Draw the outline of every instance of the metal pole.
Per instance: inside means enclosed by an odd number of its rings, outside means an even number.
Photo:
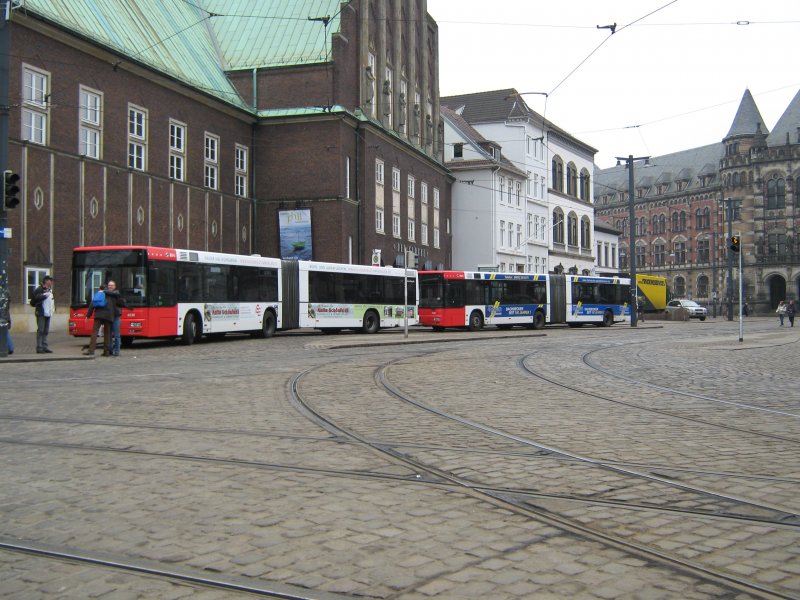
[[[638,289],[636,278],[635,225],[634,176],[634,159],[633,155],[629,155],[627,161],[629,185],[629,228],[630,248],[629,252],[630,260],[631,292],[631,327],[637,327]]]
[[[0,172],[6,171],[8,164],[9,105],[9,66],[10,44],[10,0],[4,0],[0,8],[0,63]],[[9,314],[10,310],[9,301],[8,272],[8,244],[5,234],[8,224],[4,188],[0,194],[0,358],[8,356],[7,338],[9,327]],[[0,186],[4,186],[6,181],[2,180]]]
[[[728,230],[728,234],[726,239],[727,257],[727,265],[728,279],[726,288],[727,300],[727,321],[733,321],[733,286],[732,271],[733,253],[729,246],[729,243],[732,236],[733,201],[730,197],[724,200]]]
[[[742,257],[743,251],[740,243],[739,248],[738,264],[739,278],[739,343],[743,341],[743,288],[742,267],[743,259]]]

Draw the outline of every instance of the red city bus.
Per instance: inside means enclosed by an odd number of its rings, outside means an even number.
[[[416,324],[417,272],[397,268],[303,261],[145,246],[76,247],[73,252],[71,308],[68,332],[75,336],[91,336],[92,322],[86,317],[91,297],[100,285],[114,279],[126,305],[122,312],[120,327],[121,341],[127,345],[137,338],[161,338],[180,337],[188,345],[205,335],[222,336],[229,332],[246,332],[263,337],[271,337],[277,329],[314,328],[330,333],[350,328],[373,334],[382,328]]]
[[[122,310],[120,333],[122,341],[127,345],[136,338],[158,338],[181,337],[185,344],[191,344],[205,334],[224,334],[228,332],[249,332],[269,338],[282,323],[280,296],[281,260],[272,258],[145,246],[76,247],[73,252],[71,304],[68,333],[75,336],[91,336],[93,322],[86,317],[92,294],[105,282],[114,279],[127,307]]]

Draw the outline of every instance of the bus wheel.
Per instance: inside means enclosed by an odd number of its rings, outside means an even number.
[[[378,314],[373,310],[368,310],[364,316],[362,329],[364,333],[371,334],[376,333],[380,326],[380,322]]]
[[[477,331],[483,328],[484,323],[482,314],[479,310],[474,310],[470,315],[468,327],[469,331]]]
[[[182,343],[185,345],[191,345],[199,339],[199,330],[197,317],[194,314],[190,313],[185,316],[182,334]]]
[[[445,327],[437,326],[433,326],[432,328],[434,332],[441,332],[445,331]]]
[[[545,318],[544,314],[541,310],[537,310],[534,314],[533,319],[533,329],[540,330],[544,327],[545,323]]]
[[[605,327],[609,327],[613,325],[614,323],[613,313],[609,310],[606,310],[603,317],[602,326]]]
[[[276,319],[275,315],[271,311],[267,310],[264,315],[261,333],[261,337],[266,339],[271,337],[275,335],[276,329]]]

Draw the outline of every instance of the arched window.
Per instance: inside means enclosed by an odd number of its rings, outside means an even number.
[[[560,156],[557,155],[552,158],[552,186],[554,190],[564,192],[564,167],[563,162]]]
[[[680,231],[685,231],[686,227],[686,212],[681,210],[680,215]]]
[[[686,287],[685,280],[682,276],[678,276],[674,278],[673,287],[674,293],[676,297],[681,298],[686,295]]]
[[[587,202],[591,202],[591,181],[589,171],[582,168],[580,176],[580,198]]]
[[[700,298],[709,298],[709,280],[706,275],[702,275],[698,277],[697,284],[697,296]]]
[[[577,217],[575,213],[569,213],[568,218],[568,245],[573,246],[578,246],[578,232]]]
[[[652,233],[655,234],[659,233],[658,220],[659,219],[658,215],[654,215],[652,218]]]
[[[666,231],[666,218],[665,214],[661,214],[659,217],[659,227],[658,232],[661,233],[665,233]]]
[[[696,220],[695,226],[698,230],[703,228],[703,215],[701,209],[697,208],[695,212],[695,216]]]
[[[673,212],[671,216],[671,230],[674,232],[680,231],[679,226],[679,215],[677,212]]]
[[[589,250],[591,241],[591,225],[590,221],[588,217],[584,216],[581,220],[581,238],[580,242],[581,248]]]
[[[571,196],[577,196],[578,191],[577,188],[577,169],[574,163],[570,162],[567,166],[567,177],[566,182],[567,188],[566,193]]]
[[[703,209],[703,228],[706,229],[710,228],[710,209],[711,208],[707,207]]]
[[[639,235],[643,236],[646,235],[646,221],[645,217],[641,217],[639,220]]]
[[[563,244],[564,242],[564,229],[565,225],[563,212],[558,207],[552,213],[553,222],[552,226],[553,230],[552,235],[554,243]]]

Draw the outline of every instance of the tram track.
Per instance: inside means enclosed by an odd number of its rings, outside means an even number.
[[[348,600],[349,597],[323,592],[314,592],[283,584],[238,576],[229,576],[202,570],[185,568],[158,562],[114,556],[74,549],[64,545],[54,545],[3,537],[0,536],[0,552],[7,552],[30,555],[50,560],[57,560],[83,566],[90,566],[115,570],[148,577],[186,587],[222,591],[227,594],[234,593],[241,597],[253,597],[274,598],[288,600]]]
[[[707,567],[701,563],[680,557],[653,547],[629,540],[580,523],[546,508],[537,506],[521,496],[518,492],[487,487],[399,451],[399,445],[375,440],[325,415],[323,410],[314,408],[299,390],[301,380],[320,367],[315,367],[297,374],[290,382],[287,393],[293,406],[307,418],[335,435],[351,439],[381,454],[428,475],[451,483],[464,493],[513,512],[558,528],[662,564],[669,565],[677,570],[745,592],[768,598],[794,598],[790,594],[730,573]],[[389,382],[385,373],[393,361],[375,369],[375,381],[394,397],[419,409],[473,429],[514,440],[520,443],[531,441],[455,415],[450,415],[407,396]],[[664,478],[635,472],[630,469],[608,466],[603,463],[545,445],[533,442],[532,447],[575,460],[581,459],[596,467],[609,468],[664,484],[684,489],[690,489],[736,502],[748,501],[672,482]],[[780,520],[797,518],[793,512],[778,508],[783,513]],[[641,508],[629,503],[622,503],[627,510]],[[778,507],[759,506],[771,510]],[[581,498],[587,503],[592,499]],[[565,498],[572,501],[576,498]]]
[[[642,411],[653,413],[685,421],[726,430],[794,444],[800,444],[800,439],[792,437],[757,431],[723,423],[711,421],[685,415],[674,411],[646,406],[584,389],[546,375],[528,366],[527,360],[536,354],[532,353],[518,359],[518,366],[522,371],[555,387],[577,393],[584,396]],[[669,393],[704,401],[716,401],[730,406],[736,403],[716,400],[704,395],[683,391],[673,390],[664,386],[658,386],[653,384],[641,383],[637,381],[637,385],[650,386],[662,392]],[[800,417],[793,413],[774,411],[767,409],[757,409],[792,417]],[[587,363],[589,367],[606,375],[614,376],[614,374],[605,369],[594,369],[591,364]],[[634,380],[621,376],[617,377],[630,382]],[[752,408],[747,405],[739,404],[743,408]],[[596,351],[591,351],[585,354],[590,354]]]

